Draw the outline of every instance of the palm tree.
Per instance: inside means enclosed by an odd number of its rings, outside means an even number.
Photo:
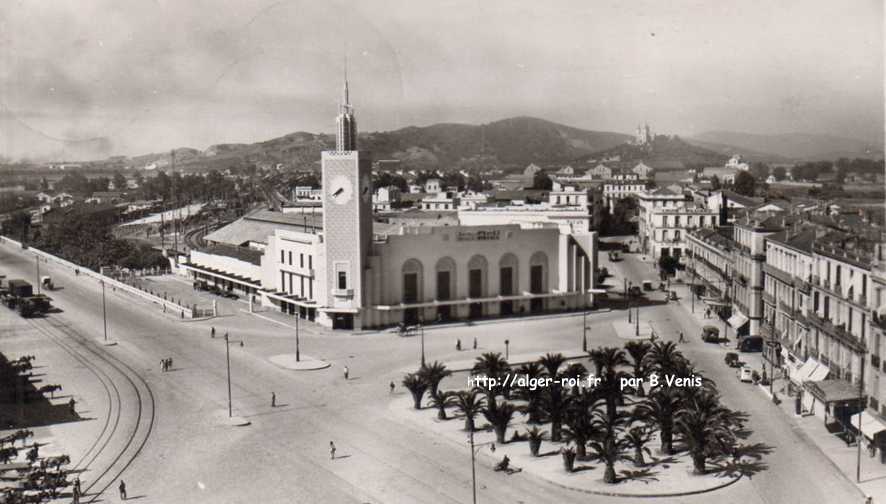
[[[511,420],[517,409],[512,403],[505,401],[498,403],[494,401],[488,401],[483,411],[483,415],[492,426],[496,435],[496,439],[499,444],[506,444],[505,436],[507,428]]]
[[[475,417],[481,412],[484,407],[485,401],[480,395],[477,390],[473,389],[468,391],[460,391],[456,393],[455,405],[456,409],[464,415],[465,419],[464,429],[468,431],[473,431],[475,427],[474,422]]]
[[[676,342],[668,341],[656,341],[648,351],[644,358],[647,371],[653,371],[661,375],[674,375],[680,370],[687,360],[677,348]]]
[[[642,467],[646,465],[644,455],[643,453],[650,454],[650,450],[645,445],[651,440],[651,430],[643,426],[636,426],[629,429],[625,434],[624,438],[628,446],[632,447],[634,451],[634,463],[636,467]]]
[[[681,395],[678,390],[670,387],[658,387],[652,391],[640,405],[636,407],[637,416],[652,422],[660,430],[661,453],[665,455],[673,455],[673,439],[674,415],[681,403]]]
[[[561,429],[564,416],[569,403],[569,397],[557,383],[553,383],[549,386],[544,388],[541,395],[540,408],[547,418],[551,423],[551,440],[558,443],[561,439]]]
[[[446,368],[445,364],[435,361],[429,365],[422,366],[417,373],[418,376],[425,380],[429,387],[430,391],[430,396],[433,397],[437,395],[437,392],[440,382],[445,378],[452,375],[452,372]]]
[[[692,396],[677,412],[675,416],[675,426],[677,431],[686,443],[693,460],[694,474],[704,474],[706,470],[706,460],[708,456],[714,456],[731,450],[735,443],[735,439],[732,428],[732,411],[720,405],[718,396],[713,392],[703,391]]]
[[[487,401],[493,401],[500,391],[504,388],[501,384],[505,375],[511,370],[507,362],[501,354],[496,352],[487,352],[476,358],[475,364],[472,370],[472,375],[480,375],[495,379],[496,383],[486,382],[483,388],[487,396]]]
[[[425,392],[427,390],[428,386],[425,380],[420,377],[415,373],[408,373],[402,381],[402,385],[409,390],[413,398],[415,409],[421,409],[421,402]]]
[[[651,346],[648,342],[642,341],[630,341],[625,344],[625,349],[631,358],[633,366],[633,374],[636,379],[645,379],[646,373],[646,368],[644,364],[644,358]],[[642,385],[637,387],[636,393],[639,397],[643,397],[644,393]]]
[[[545,368],[546,376],[553,378],[559,375],[559,369],[566,360],[562,353],[548,353],[543,356],[537,361]]]
[[[437,408],[438,412],[437,417],[441,420],[447,420],[446,408],[456,405],[455,391],[439,391],[435,394],[431,395],[429,406]]]
[[[624,393],[620,385],[621,379],[627,377],[627,373],[618,369],[630,364],[627,359],[624,351],[616,347],[605,347],[596,351],[594,359],[595,366],[600,368],[602,375],[597,375],[603,378],[601,383],[602,387],[601,392],[606,400],[606,404],[607,414],[611,419],[615,419],[617,404],[623,401]]]
[[[528,417],[527,422],[531,424],[537,424],[541,422],[540,415],[540,406],[542,387],[538,386],[531,386],[532,380],[537,380],[543,376],[544,368],[537,362],[529,362],[521,366],[517,369],[516,373],[521,376],[524,380],[525,385],[516,389],[516,397],[528,402],[524,410]]]
[[[619,413],[613,418],[607,413],[597,410],[594,416],[594,420],[598,433],[588,445],[593,454],[593,458],[604,463],[606,467],[604,473],[604,482],[611,484],[616,482],[614,463],[627,458],[624,453],[629,446],[626,440],[619,435],[627,418],[627,414]]]
[[[566,369],[562,372],[561,376],[571,378],[575,380],[575,383],[572,388],[572,394],[578,394],[580,388],[579,384],[588,375],[587,369],[582,363],[572,363],[566,367]]]
[[[531,427],[533,428],[527,430],[527,436],[529,443],[531,454],[534,457],[538,457],[542,441],[545,440],[547,434],[546,431],[541,430],[536,426]]]

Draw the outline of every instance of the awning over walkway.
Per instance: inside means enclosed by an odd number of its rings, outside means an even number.
[[[819,362],[813,358],[808,358],[799,369],[789,377],[796,382],[801,384],[809,378],[809,377],[819,365]]]
[[[737,330],[750,320],[747,317],[739,312],[735,312],[728,320],[730,326]]]
[[[863,411],[852,416],[851,425],[857,429],[859,425],[859,415],[861,418],[861,432],[870,439],[873,439],[877,434],[886,430],[886,420],[882,420],[872,415],[867,411]]]
[[[826,365],[820,363],[812,372],[806,380],[812,382],[819,382],[826,379],[829,373],[829,367]]]
[[[826,404],[838,402],[854,403],[862,400],[859,394],[858,387],[844,380],[826,380],[822,381],[805,381],[804,388],[819,401]]]

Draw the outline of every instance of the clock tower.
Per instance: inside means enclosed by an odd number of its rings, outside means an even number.
[[[329,318],[324,321],[336,328],[348,329],[360,326],[360,315],[365,295],[364,281],[366,277],[367,261],[372,238],[371,163],[369,156],[357,150],[356,120],[348,96],[348,84],[345,76],[342,102],[337,120],[336,150],[322,152],[323,230],[323,245],[325,253],[324,296],[319,300],[324,306],[319,310]]]

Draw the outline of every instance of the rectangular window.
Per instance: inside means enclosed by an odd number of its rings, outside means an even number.
[[[292,253],[290,250],[288,253],[288,264],[291,265],[292,265]]]
[[[310,280],[308,282],[309,291],[308,296],[309,299],[313,299],[313,282],[314,281]]]
[[[313,269],[312,262],[312,256],[310,255],[308,255],[308,267],[309,269]]]
[[[300,277],[300,296],[304,297],[305,291],[304,287],[305,281],[305,277],[301,276],[303,277]]]
[[[482,298],[482,269],[472,269],[469,273],[469,297],[474,298]]]
[[[347,289],[347,273],[344,271],[339,271],[337,274],[337,281],[338,289],[342,290]]]
[[[286,288],[286,279],[285,272],[281,271],[280,273],[281,283],[281,291],[285,292]]]
[[[280,260],[281,264],[285,263],[285,253],[282,249],[280,252]]]
[[[304,268],[304,254],[302,253],[300,253],[300,265],[298,265],[302,268]]]
[[[289,295],[294,293],[294,286],[293,275],[294,274],[290,273],[288,274],[289,278],[289,282],[288,291]]]

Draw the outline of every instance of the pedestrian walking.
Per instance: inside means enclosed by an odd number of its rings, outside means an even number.
[[[457,351],[461,351],[462,348],[460,339],[457,339],[456,348]]]
[[[393,381],[391,381],[389,385],[391,395],[393,392],[394,394],[395,386],[395,385]]]
[[[349,378],[349,370],[348,366],[344,366],[343,371],[343,375],[345,380],[347,381]]]
[[[76,414],[75,408],[76,402],[74,398],[71,398],[69,402],[69,405],[70,411],[72,415]]]
[[[125,500],[127,499],[127,495],[125,482],[122,479],[118,487],[120,495],[121,500]]]
[[[74,482],[74,489],[78,494],[82,495],[81,487],[81,483],[79,477],[77,477]]]
[[[331,460],[333,460],[335,459],[336,447],[332,441],[330,441],[329,445]]]
[[[496,449],[495,443],[493,441],[490,446],[490,451],[493,453],[495,453]]]
[[[173,366],[173,358],[169,356],[168,361],[167,370],[171,370]]]
[[[683,343],[685,342],[684,333],[681,331],[679,334],[679,343]]]
[[[80,502],[80,491],[76,485],[73,489],[72,496],[73,501],[72,499],[73,504],[79,504]]]
[[[214,338],[216,333],[216,330],[214,326],[212,326],[211,329],[211,338]]]
[[[166,363],[165,359],[161,359],[161,372],[165,372],[166,370]]]
[[[473,339],[473,349],[476,350],[477,348],[477,340],[476,335]]]
[[[271,397],[271,407],[274,408],[276,407],[276,397],[275,392],[272,392]]]

